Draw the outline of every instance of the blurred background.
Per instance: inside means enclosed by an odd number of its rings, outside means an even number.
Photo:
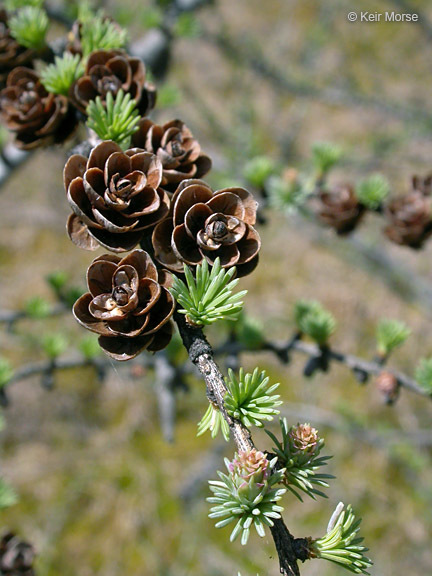
[[[175,24],[166,76],[155,82],[160,86],[159,106],[151,117],[160,123],[179,117],[187,124],[215,165],[207,180],[214,187],[242,184],[245,164],[255,155],[267,155],[286,168],[305,166],[313,143],[325,139],[342,145],[345,157],[330,179],[342,183],[379,171],[389,179],[393,195],[408,191],[412,174],[428,175],[432,167],[432,109],[431,104],[432,6],[427,0],[396,0],[379,2],[379,11],[418,12],[419,23],[349,23],[346,15],[359,4],[345,0],[235,0],[214,0]],[[0,436],[2,473],[19,494],[19,504],[0,513],[1,528],[14,530],[34,544],[38,553],[37,571],[40,576],[109,576],[154,574],[160,576],[248,576],[278,574],[278,563],[271,538],[252,537],[247,547],[229,543],[229,528],[216,530],[208,515],[208,483],[223,466],[223,456],[232,457],[232,446],[206,435],[196,439],[196,426],[207,407],[204,383],[189,374],[175,392],[176,416],[173,440],[168,443],[160,426],[161,394],[153,369],[139,366],[132,370],[112,362],[102,381],[92,367],[57,372],[53,391],[42,388],[40,375],[12,385],[8,391],[10,405],[3,413],[6,425]],[[424,575],[432,573],[432,528],[431,407],[427,400],[404,391],[396,405],[386,406],[373,382],[361,387],[346,368],[334,366],[330,373],[307,379],[302,374],[305,358],[297,355],[285,368],[270,355],[253,353],[242,356],[243,367],[266,369],[273,380],[281,382],[282,414],[292,423],[311,422],[326,440],[325,454],[334,454],[327,471],[338,477],[331,482],[327,500],[298,502],[294,497],[286,496],[284,520],[295,537],[324,535],[329,517],[339,500],[350,504],[363,519],[362,528],[374,565],[370,573],[381,576]],[[271,338],[287,338],[294,329],[292,306],[298,298],[318,299],[336,315],[339,328],[331,340],[336,348],[370,359],[374,354],[374,333],[377,319],[384,316],[405,321],[414,333],[390,364],[411,375],[419,357],[432,355],[432,245],[419,252],[392,245],[382,237],[383,219],[371,215],[350,240],[341,239],[307,219],[268,211],[266,224],[259,229],[264,243],[259,268],[240,285],[249,290],[245,308]],[[65,222],[69,212],[62,183],[65,149],[34,152],[0,189],[0,309],[19,310],[35,297],[56,303],[45,277],[57,271],[66,273],[71,284],[84,290],[85,270],[95,255],[77,249],[65,235]],[[69,313],[49,318],[20,320],[11,331],[1,326],[1,354],[17,368],[41,359],[41,337],[61,333],[67,344],[65,355],[74,353],[84,335]],[[115,1],[102,3],[107,13],[130,29],[131,43],[145,40],[163,21],[169,3]],[[316,561],[303,565],[301,574],[327,576],[343,574],[343,568]],[[208,331],[212,344],[223,339],[223,329]],[[271,448],[264,433],[255,435],[257,446]],[[377,2],[362,1],[361,10],[377,11]],[[73,3],[55,6],[66,13]]]

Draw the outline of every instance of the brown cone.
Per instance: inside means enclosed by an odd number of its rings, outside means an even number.
[[[359,202],[351,185],[341,185],[328,190],[321,190],[318,195],[316,203],[316,211],[321,221],[328,226],[334,228],[339,235],[347,234],[353,231],[360,221],[364,213],[364,208]]]
[[[132,137],[132,144],[137,147],[142,148],[157,155],[163,165],[163,172],[162,187],[169,192],[174,192],[180,182],[186,179],[203,177],[211,168],[211,159],[202,153],[198,142],[184,123],[180,120],[174,120],[161,126],[154,123],[148,119],[143,118],[140,122],[138,129]]]
[[[162,166],[156,156],[140,149],[130,149],[125,152],[113,141],[104,141],[91,150],[89,159],[77,154],[70,157],[64,169],[64,182],[68,201],[74,213],[68,220],[67,228],[71,240],[82,249],[95,250],[99,244],[114,252],[124,252],[132,249],[140,242],[146,230],[151,231],[156,224],[168,215],[169,209],[169,198],[166,192],[159,188],[162,176]]]
[[[146,80],[146,71],[144,63],[138,58],[134,58],[119,50],[106,51],[102,50],[91,53],[88,59],[84,75],[75,82],[70,91],[71,102],[84,114],[90,101],[95,100],[98,95],[105,104],[108,91],[115,97],[120,89],[129,94],[136,100],[140,115],[144,116],[154,107],[156,100],[156,89],[154,85]]]
[[[432,174],[430,174],[425,177],[421,177],[416,175],[412,177],[412,189],[421,193],[425,196],[432,196]]]
[[[397,399],[399,395],[400,390],[400,386],[398,381],[394,374],[390,372],[386,371],[382,371],[376,378],[376,383],[379,390],[383,395],[385,399],[386,403],[390,404],[394,403]]]
[[[37,73],[30,69],[22,67],[17,67],[9,74],[6,87],[0,93],[0,102],[1,116],[7,127],[15,136],[17,146],[23,149],[29,149],[64,142],[76,126],[76,119],[66,97],[48,93],[41,83]]]
[[[89,330],[99,334],[99,344],[110,357],[122,361],[131,359],[143,350],[156,351],[165,347],[171,339],[172,327],[170,320],[175,308],[175,302],[167,288],[166,274],[159,274],[148,253],[141,250],[135,250],[123,258],[116,255],[106,254],[94,260],[87,271],[87,281],[89,292],[80,297],[73,307],[73,313],[78,322]]]
[[[183,272],[183,263],[193,266],[200,264],[205,258],[211,266],[219,256],[222,268],[237,266],[238,275],[245,275],[251,272],[257,264],[261,241],[255,227],[257,204],[250,193],[242,188],[228,188],[215,192],[202,180],[185,180],[178,187],[173,197],[170,217],[157,225],[153,233],[152,240],[156,259],[168,269],[179,272]]]
[[[9,29],[8,24],[7,12],[3,9],[0,9],[0,88],[4,88],[8,74],[15,68],[19,66],[31,66],[33,58],[35,54],[33,50],[20,45],[12,36]]]
[[[34,576],[33,564],[35,556],[35,554],[33,546],[23,541],[13,534],[9,533],[4,535],[0,541],[0,574],[3,576]]]
[[[409,246],[413,248],[420,248],[432,232],[431,211],[431,206],[430,199],[425,197],[420,191],[413,191],[396,198],[386,206],[385,213],[388,223],[384,231],[390,240],[398,244]]]

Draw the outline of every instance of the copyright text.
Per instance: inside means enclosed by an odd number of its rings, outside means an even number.
[[[401,13],[392,11],[390,12],[381,12],[383,13],[366,11],[355,12],[353,11],[348,13],[347,17],[350,22],[419,22],[419,15],[416,13]]]

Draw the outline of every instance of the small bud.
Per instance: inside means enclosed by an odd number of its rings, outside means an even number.
[[[261,488],[268,477],[270,472],[269,462],[265,453],[253,449],[249,451],[240,451],[230,464],[230,470],[235,484],[239,490],[249,492],[249,488],[253,490],[257,487]]]
[[[400,385],[395,375],[390,372],[386,371],[382,371],[376,378],[376,384],[379,390],[383,395],[387,404],[393,404],[397,399],[399,395]]]
[[[321,473],[320,468],[326,465],[331,456],[320,456],[321,451],[324,446],[324,439],[319,437],[317,430],[307,423],[289,427],[285,418],[280,420],[280,424],[282,436],[282,441],[278,439],[271,431],[265,430],[275,444],[272,451],[277,457],[279,466],[284,466],[284,484],[291,492],[301,500],[300,492],[306,493],[313,498],[317,496],[326,497],[320,488],[328,488],[327,480],[334,477],[330,475]]]
[[[265,537],[265,531],[264,526],[274,526],[273,519],[280,518],[280,513],[284,510],[277,503],[285,492],[286,488],[274,487],[283,481],[284,469],[271,472],[276,465],[277,459],[268,460],[266,454],[253,449],[246,451],[240,451],[231,462],[225,458],[228,475],[218,471],[220,481],[209,481],[210,488],[214,495],[208,501],[216,505],[211,508],[209,518],[219,518],[216,528],[221,528],[235,521],[235,526],[231,533],[230,540],[234,541],[241,533],[241,544],[245,545],[249,539],[250,528],[254,525],[259,537]]]
[[[306,452],[313,453],[315,450],[319,440],[319,438],[317,430],[307,423],[303,424],[299,424],[290,428],[289,437],[291,445],[294,450],[298,452]]]

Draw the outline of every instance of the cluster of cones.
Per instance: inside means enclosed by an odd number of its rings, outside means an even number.
[[[421,248],[432,232],[432,212],[431,208],[432,174],[424,178],[413,176],[411,190],[407,193],[393,199],[384,206],[378,207],[387,222],[383,232],[394,243],[411,247],[416,249]],[[356,229],[368,209],[359,200],[352,186],[345,185],[325,190],[319,190],[315,202],[315,209],[319,218],[324,224],[333,228],[340,235],[348,234]]]

